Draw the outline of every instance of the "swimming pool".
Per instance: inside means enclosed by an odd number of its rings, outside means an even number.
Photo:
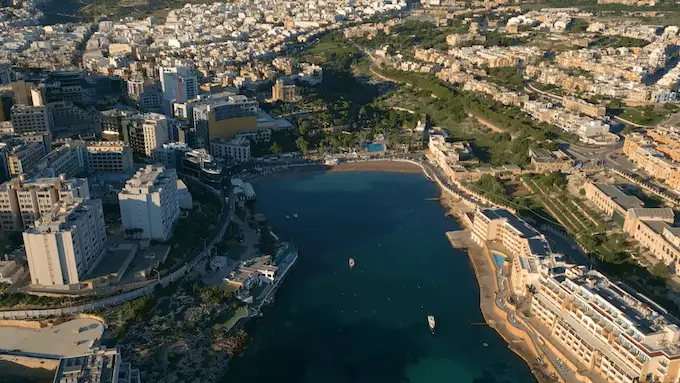
[[[502,255],[498,253],[492,253],[492,254],[494,261],[498,267],[502,267],[505,261],[505,257]]]

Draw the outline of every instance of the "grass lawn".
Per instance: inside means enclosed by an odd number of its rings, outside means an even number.
[[[343,54],[351,54],[357,51],[357,48],[353,46],[345,44],[339,44],[332,41],[324,40],[316,44],[307,50],[306,53],[313,55],[327,54],[331,54],[333,53],[342,55]]]
[[[644,107],[634,107],[622,106],[624,107],[613,109],[607,109],[607,114],[614,115],[637,124],[644,125],[655,125],[665,120],[675,111],[661,107],[654,108]]]

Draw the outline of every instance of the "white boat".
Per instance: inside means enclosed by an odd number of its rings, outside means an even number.
[[[355,262],[353,258],[349,258],[349,264],[350,268],[353,268],[355,264]]]
[[[288,215],[285,216],[286,219],[290,219],[290,216]]]
[[[435,328],[435,318],[433,315],[429,315],[427,318],[430,329],[432,333],[433,334],[434,334]]]
[[[294,213],[293,216],[296,220],[298,218],[298,214],[296,213]]]

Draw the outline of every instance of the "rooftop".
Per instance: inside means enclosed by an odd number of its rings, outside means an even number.
[[[603,183],[598,183],[594,186],[610,198],[617,204],[626,210],[634,208],[641,208],[644,206],[644,202],[637,198],[637,197],[626,194],[616,185]]]

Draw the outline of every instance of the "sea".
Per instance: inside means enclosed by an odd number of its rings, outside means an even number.
[[[444,232],[459,229],[454,219],[447,217],[436,199],[438,188],[420,174],[377,172],[330,172],[316,171],[271,176],[252,182],[258,197],[253,210],[265,215],[268,222],[283,240],[291,241],[299,248],[299,260],[280,288],[272,305],[265,308],[263,317],[250,321],[245,328],[252,338],[244,354],[231,360],[222,382],[280,383],[369,383],[536,383],[528,367],[492,328],[479,324],[484,321],[479,305],[479,290],[469,259],[465,253],[452,248]],[[436,317],[436,332],[431,334],[427,320],[428,314]],[[349,268],[349,258],[355,259],[355,267]]]

